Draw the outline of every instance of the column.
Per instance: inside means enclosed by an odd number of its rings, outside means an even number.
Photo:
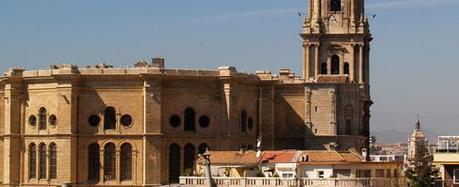
[[[339,130],[337,126],[337,122],[336,109],[337,105],[336,104],[336,91],[333,89],[329,91],[331,101],[330,106],[331,111],[330,112],[330,132],[329,134],[332,135],[337,135],[339,134]]]
[[[314,58],[315,70],[315,79],[317,80],[320,69],[319,56],[319,44],[315,44],[314,47],[315,45],[315,53],[314,57],[315,59]]]
[[[351,21],[351,25],[355,25],[355,3],[354,1],[356,0],[351,0],[350,10],[351,16],[350,14]]]
[[[350,65],[349,69],[349,73],[350,81],[355,81],[355,58],[354,60],[355,56],[355,44],[351,44],[350,58],[349,67]]]
[[[121,175],[120,177],[121,168],[120,168],[121,166],[120,161],[121,163],[120,154],[121,156],[120,151],[120,149],[118,148],[116,148],[115,159],[115,170],[116,174],[115,172],[116,183],[119,184],[121,183],[121,179],[120,181]]]
[[[365,66],[365,82],[367,85],[370,84],[370,45],[367,45],[365,52],[365,63],[366,61]]]
[[[310,77],[310,46],[309,44],[305,44],[304,47],[304,71],[303,73],[305,81],[308,82]]]
[[[180,176],[184,171],[184,156],[185,158],[184,151],[184,147],[180,147]]]
[[[332,70],[331,61],[330,59],[327,59],[327,75],[331,75],[332,72],[330,71]]]
[[[105,176],[104,169],[105,160],[104,155],[104,150],[102,147],[99,152],[99,158],[100,162],[99,167],[100,165],[99,169],[99,173],[100,175],[99,179],[99,183],[104,183],[105,181],[104,174]]]
[[[344,75],[344,70],[345,58],[344,54],[340,54],[339,57],[340,57],[339,66],[339,75]]]
[[[136,150],[132,150],[132,158],[131,173],[132,181],[134,181],[134,183],[138,184],[137,179],[137,159],[138,155],[137,157],[138,151]],[[154,162],[155,166],[156,164],[156,159]],[[142,167],[146,167],[146,165],[145,165]],[[146,184],[144,183],[143,183],[144,185]]]
[[[314,18],[315,20],[319,20],[320,18],[320,2],[321,4],[320,0],[314,0]]]
[[[363,44],[359,44],[358,47],[359,45],[359,83],[362,84],[364,83],[363,76],[364,71],[363,68],[364,59],[363,56]]]
[[[49,144],[44,146],[46,146],[46,179],[48,182],[49,184],[50,178],[50,153]]]

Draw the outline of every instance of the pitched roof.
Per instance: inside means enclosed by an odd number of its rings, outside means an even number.
[[[307,160],[306,161],[302,161],[302,163],[336,163],[357,162],[362,162],[363,158],[361,156],[351,152],[347,152],[327,151],[304,151],[302,156],[306,156]]]
[[[258,162],[255,151],[247,151],[243,152],[237,151],[209,151],[210,155],[210,160],[212,164],[233,164],[248,165],[257,164]],[[198,157],[197,163],[202,163],[202,159]]]
[[[293,163],[300,162],[304,164],[335,164],[339,163],[341,164],[362,162],[363,158],[362,156],[356,153],[348,151],[325,151],[319,150],[309,151],[287,150],[282,150],[278,151],[263,151],[258,159],[255,151],[247,151],[243,152],[237,151],[210,151],[210,160],[212,164],[226,165],[256,165],[259,163]],[[202,159],[198,158],[197,162],[202,164]],[[306,158],[306,160],[302,159]]]
[[[261,163],[289,163],[296,162],[298,159],[298,151],[292,150],[285,150],[283,151],[264,151],[259,161]]]

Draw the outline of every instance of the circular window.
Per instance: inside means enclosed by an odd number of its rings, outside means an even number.
[[[179,127],[181,123],[181,119],[180,116],[176,115],[174,115],[170,117],[169,122],[172,127]]]
[[[254,123],[253,125],[254,122],[252,117],[251,116],[248,120],[248,129],[251,130],[253,129],[253,127]]]
[[[55,126],[57,123],[57,118],[54,114],[50,116],[49,119],[49,124],[53,126]]]
[[[93,115],[89,117],[88,122],[91,126],[95,126],[94,127],[99,125],[100,121],[100,117],[97,115]]]
[[[127,115],[123,115],[120,119],[121,124],[126,127],[130,126],[131,125],[133,121],[132,122],[132,118],[131,116],[126,114]]]
[[[201,116],[199,119],[199,123],[202,128],[206,128],[209,127],[210,123],[210,121],[209,117],[205,116]]]
[[[31,126],[35,126],[37,122],[37,118],[33,115],[31,115],[28,120],[28,121]]]

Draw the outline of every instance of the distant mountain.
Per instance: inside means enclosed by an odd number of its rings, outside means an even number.
[[[391,130],[381,131],[373,131],[370,136],[375,136],[376,138],[376,142],[379,143],[391,143],[408,142],[408,140],[412,132],[413,131],[407,132],[402,131],[398,130],[392,129]],[[427,130],[423,130],[423,131],[429,140],[429,143],[436,144],[439,134],[433,131]]]

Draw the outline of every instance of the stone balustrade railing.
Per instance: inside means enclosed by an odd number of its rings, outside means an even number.
[[[215,184],[219,187],[330,187],[328,186],[335,187],[407,187],[406,179],[402,178],[369,178],[347,179],[311,179],[307,178],[293,179],[271,178],[258,177],[256,178],[239,178],[219,177],[213,178]],[[180,177],[180,184],[184,186],[197,187],[207,187],[207,181],[205,177]]]

